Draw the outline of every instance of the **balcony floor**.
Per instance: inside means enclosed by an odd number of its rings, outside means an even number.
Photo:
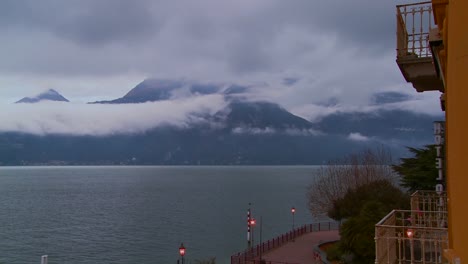
[[[432,59],[432,57],[428,57],[420,58],[413,56],[406,56],[404,57],[399,57],[396,61],[406,81],[412,83],[414,88],[419,92],[430,91],[444,91],[444,87],[443,83],[437,75]]]

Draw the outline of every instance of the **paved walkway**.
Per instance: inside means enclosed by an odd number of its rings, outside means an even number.
[[[332,231],[328,231],[312,232],[299,237],[295,239],[295,242],[290,242],[263,255],[263,259],[268,261],[283,262],[299,264],[308,264],[313,263],[313,247],[323,242],[333,240],[339,240],[339,232],[336,230]]]

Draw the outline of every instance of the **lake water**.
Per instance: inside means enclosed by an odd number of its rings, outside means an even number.
[[[41,255],[49,254],[49,264],[62,263],[85,263],[89,264],[112,263],[177,263],[179,246],[182,241],[187,249],[186,260],[216,258],[218,263],[229,263],[230,255],[246,248],[246,211],[250,201],[253,215],[257,220],[263,218],[263,240],[269,239],[292,228],[291,206],[296,207],[295,226],[313,222],[312,217],[307,208],[306,190],[318,168],[313,166],[223,167],[149,167],[0,167],[0,264],[15,264],[40,263]],[[258,224],[253,238],[258,241]]]

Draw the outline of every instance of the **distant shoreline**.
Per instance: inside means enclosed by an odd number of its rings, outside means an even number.
[[[104,164],[98,165],[94,165],[88,164],[90,165],[0,165],[0,168],[31,168],[35,167],[40,168],[49,168],[54,167],[58,168],[75,167],[133,167],[131,168],[140,167],[201,167],[258,167],[316,167],[324,165],[322,164],[320,165],[316,164],[312,164],[280,165],[276,164],[270,165],[264,164],[266,165],[256,164],[258,165],[249,164],[241,165],[243,164],[237,165],[180,165],[110,165]]]

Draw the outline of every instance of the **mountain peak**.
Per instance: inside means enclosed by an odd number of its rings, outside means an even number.
[[[249,126],[252,127],[266,129],[264,128],[283,129],[291,128],[302,129],[308,129],[312,128],[312,124],[308,121],[292,114],[278,104],[265,101],[252,101],[234,100],[229,104],[228,111],[226,112],[221,111],[216,114],[216,118],[225,120],[228,127],[232,128]]]
[[[123,98],[131,101],[142,102],[149,101],[153,101],[166,100],[170,98],[173,90],[182,87],[184,84],[184,82],[176,80],[172,80],[154,79],[146,79],[140,83],[127,93]]]
[[[169,100],[181,96],[190,96],[216,94],[221,94],[232,97],[246,92],[249,88],[248,86],[244,86],[233,84],[206,82],[199,82],[180,79],[164,79],[148,78],[138,84],[126,94],[123,97],[112,100],[91,102],[93,104],[115,104],[136,103],[140,103],[160,101]]]
[[[149,78],[144,80],[138,84],[126,94],[120,98],[108,101],[101,101],[91,102],[91,104],[114,104],[137,103],[141,103],[158,101],[170,99],[174,90],[183,87],[185,84],[185,82],[178,80],[169,80],[161,79]]]
[[[50,89],[34,97],[25,97],[14,103],[36,103],[42,101],[56,101],[69,102],[69,100],[62,96],[60,93],[53,89]]]
[[[48,89],[46,92],[43,93],[48,94],[60,95],[56,90],[52,89]]]

